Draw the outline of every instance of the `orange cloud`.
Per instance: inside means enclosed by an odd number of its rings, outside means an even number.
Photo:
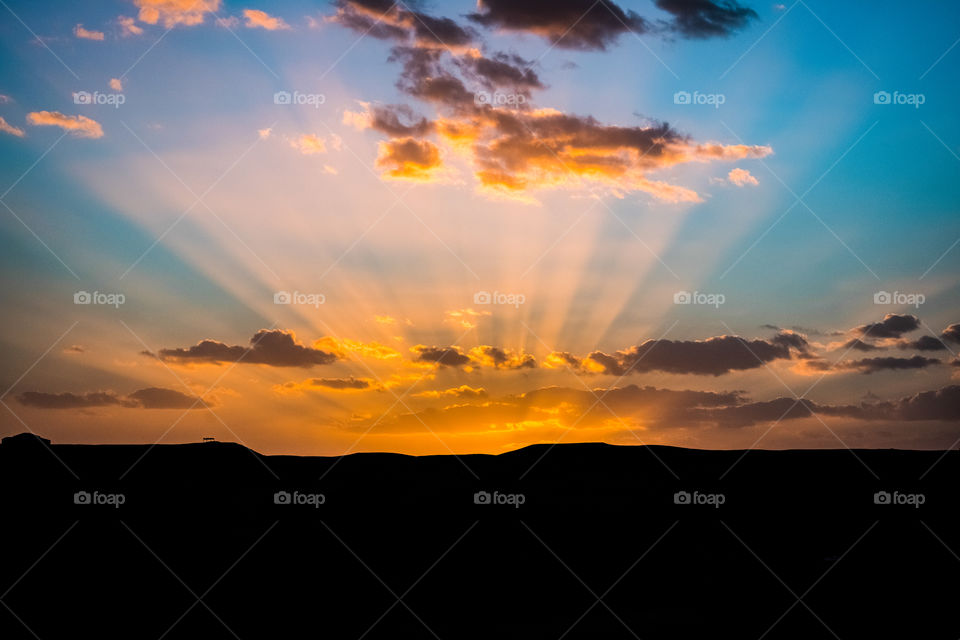
[[[0,131],[4,132],[17,137],[25,137],[25,131],[20,128],[10,124],[0,115]]]
[[[285,21],[280,18],[272,16],[261,10],[250,9],[246,9],[242,12],[246,20],[246,28],[262,28],[270,31],[290,29],[291,28]]]
[[[139,26],[135,24],[135,20],[131,17],[125,16],[118,16],[117,21],[121,28],[121,34],[123,37],[127,37],[135,35],[139,35],[143,33],[143,29]]]
[[[314,134],[305,134],[296,139],[291,141],[291,145],[305,155],[311,155],[315,154],[326,153],[327,149],[326,144],[323,138]]]
[[[739,187],[742,187],[747,185],[758,186],[759,182],[749,171],[739,168],[735,168],[728,173],[728,178],[731,183]]]
[[[142,22],[153,25],[160,23],[168,29],[178,25],[191,26],[203,23],[206,14],[218,11],[220,7],[220,0],[134,0],[134,4],[139,8],[138,19]]]
[[[78,38],[99,41],[104,41],[104,33],[100,31],[90,30],[85,29],[82,24],[77,24],[74,29],[74,35]]]
[[[101,125],[97,122],[87,117],[81,115],[73,116],[66,115],[56,111],[40,111],[28,113],[27,118],[28,123],[35,126],[55,126],[60,127],[77,137],[90,138],[101,138],[104,134]]]
[[[377,167],[386,170],[386,176],[399,180],[430,181],[440,174],[438,170],[442,168],[442,162],[439,148],[429,141],[412,138],[403,138],[380,142],[379,147],[379,152],[376,162]]]
[[[123,91],[123,87],[122,80],[118,78],[112,78],[109,82],[110,88],[116,91],[121,92]]]

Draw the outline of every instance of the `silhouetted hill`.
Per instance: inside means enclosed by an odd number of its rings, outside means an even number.
[[[0,444],[0,506],[3,514],[0,637],[247,638],[323,637],[338,638],[760,638],[959,637],[960,625],[953,613],[958,596],[960,452],[875,450],[707,451],[658,446],[621,447],[602,444],[538,445],[499,455],[427,456],[356,454],[340,457],[264,456],[232,442],[173,445],[64,445],[18,436]]]

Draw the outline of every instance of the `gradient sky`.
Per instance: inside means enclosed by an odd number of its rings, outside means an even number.
[[[498,452],[537,442],[599,441],[709,447],[951,447],[960,435],[958,268],[960,6],[874,2],[868,10],[817,1],[775,4],[672,0],[594,4],[589,1],[396,4],[371,0],[253,4],[212,0],[141,0],[89,3],[5,1],[0,22],[0,263],[3,269],[2,435],[29,429],[60,442],[185,442],[208,436],[239,441],[265,453],[331,454],[375,450],[423,453]],[[77,292],[123,295],[123,304],[74,304]],[[711,294],[723,304],[675,304],[676,293]],[[277,292],[297,292],[303,304],[275,304]],[[277,91],[302,96],[303,104],[277,104]],[[497,293],[504,304],[484,304],[483,292]]]

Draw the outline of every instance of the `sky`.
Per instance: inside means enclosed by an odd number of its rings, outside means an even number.
[[[0,434],[33,431],[61,443],[189,443],[207,437],[240,442],[261,452],[327,456],[368,450],[424,454],[497,453],[536,443],[596,441],[709,448],[951,448],[960,440],[960,278],[960,124],[955,116],[960,98],[960,6],[874,2],[868,9],[815,0],[779,4],[732,0],[395,2],[388,0],[248,3],[223,0],[129,0],[86,3],[0,1],[0,264],[3,270]]]

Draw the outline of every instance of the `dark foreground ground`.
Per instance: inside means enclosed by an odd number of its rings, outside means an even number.
[[[752,452],[596,445],[535,446],[499,456],[425,457],[366,453],[334,459],[260,455],[239,445],[79,446],[7,441],[0,450],[0,638],[240,638],[540,639],[581,638],[960,638],[960,516],[960,453],[876,450]]]

